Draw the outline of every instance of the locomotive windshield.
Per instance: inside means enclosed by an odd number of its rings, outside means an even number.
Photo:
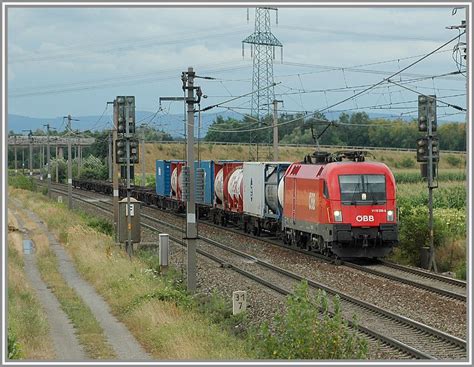
[[[355,205],[356,204],[379,204],[386,201],[386,194],[385,175],[339,175],[339,181],[341,193],[341,201],[347,204]]]

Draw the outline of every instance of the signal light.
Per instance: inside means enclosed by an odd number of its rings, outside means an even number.
[[[436,96],[434,95],[424,96],[426,95],[418,95],[418,127],[419,131],[424,132],[429,131],[428,124],[431,124],[432,128],[432,132],[437,130],[436,105]]]
[[[117,96],[116,99],[117,106],[116,106],[118,114],[117,123],[117,129],[118,133],[122,134],[126,134],[126,124],[128,123],[129,134],[135,134],[135,96]],[[128,116],[125,115],[128,108]]]
[[[429,137],[423,137],[418,139],[417,140],[417,162],[428,162],[429,150]],[[439,161],[439,139],[436,137],[432,137],[432,156],[433,162]]]
[[[126,139],[117,139],[115,143],[116,159],[116,164],[127,164],[127,159],[126,155],[127,151],[126,146]],[[138,139],[130,139],[130,164],[134,164],[139,163],[139,158]]]
[[[416,151],[417,157],[417,162],[427,162],[428,158],[428,139],[427,137],[424,137],[417,139],[417,153]]]

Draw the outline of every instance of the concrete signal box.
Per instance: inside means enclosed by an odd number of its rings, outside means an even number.
[[[133,243],[140,243],[141,239],[140,212],[141,202],[133,198],[130,198],[130,207],[127,211],[127,197],[119,201],[119,218],[118,222],[119,238],[119,243],[126,243],[128,239],[128,218],[129,212],[131,216],[131,239]]]

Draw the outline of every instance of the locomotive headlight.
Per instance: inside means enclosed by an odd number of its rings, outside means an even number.
[[[338,210],[336,210],[333,212],[334,216],[334,220],[337,222],[342,222],[342,212]]]
[[[393,210],[388,210],[387,213],[387,221],[389,221],[390,222],[394,220],[394,214]]]

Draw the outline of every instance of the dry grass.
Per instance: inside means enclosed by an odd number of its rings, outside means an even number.
[[[458,239],[447,244],[441,247],[436,250],[436,254],[438,269],[440,271],[451,271],[460,265],[461,263],[466,261],[466,239]]]
[[[116,358],[114,351],[108,343],[102,329],[89,308],[84,302],[76,293],[73,288],[69,287],[59,272],[59,267],[57,259],[53,252],[50,250],[38,258],[38,266],[43,279],[48,286],[54,293],[68,317],[71,321],[75,328],[75,331],[80,343],[83,345],[88,357],[92,359],[111,359]]]
[[[55,354],[49,334],[49,326],[45,315],[35,294],[28,281],[24,272],[24,266],[22,252],[22,248],[18,249],[18,244],[22,245],[21,239],[18,240],[19,233],[9,231],[8,238],[8,291],[7,295],[8,303],[7,316],[9,329],[15,336],[20,346],[20,359],[42,360],[55,359]],[[10,212],[9,223],[16,223],[15,219],[10,221],[12,217]]]
[[[165,144],[161,143],[147,143],[145,156],[146,172],[155,174],[156,170],[155,163],[156,159],[185,159],[185,145],[178,143]],[[216,145],[205,143],[200,143],[200,157],[204,160],[225,160],[230,159],[248,161],[250,158],[249,147],[244,145]],[[368,157],[369,160],[375,160],[386,163],[392,169],[398,169],[403,167],[401,162],[407,159],[412,160],[417,170],[420,166],[416,162],[416,156],[414,152],[378,151],[368,151],[373,155]],[[316,148],[304,147],[285,147],[281,146],[279,150],[279,160],[293,162],[302,160],[304,156],[313,152]],[[271,147],[264,146],[260,146],[258,158],[260,161],[273,160]],[[440,154],[440,169],[453,168],[446,159],[447,154]],[[448,154],[461,158],[465,165],[466,154]],[[141,166],[137,164],[134,172],[141,172]],[[196,158],[198,153],[196,144],[195,153]],[[330,151],[335,151],[335,149],[327,149]],[[255,153],[255,148],[252,149]]]
[[[84,220],[78,215],[70,212],[61,205],[46,202],[39,194],[17,191],[14,195],[25,201],[30,200],[30,208],[47,221],[49,228],[58,235],[62,232],[67,232],[68,243],[66,247],[72,256],[79,272],[85,279],[91,283],[110,305],[113,312],[128,328],[137,339],[154,358],[163,360],[178,359],[243,359],[248,358],[242,341],[230,336],[201,316],[191,311],[176,306],[171,302],[161,301],[148,295],[166,287],[164,279],[154,277],[150,272],[146,272],[146,264],[137,258],[131,262],[123,251],[115,247],[111,238],[86,226]]]
[[[89,308],[84,302],[66,282],[63,278],[59,271],[59,265],[56,257],[50,248],[47,236],[37,224],[33,221],[22,211],[18,211],[24,226],[30,232],[30,236],[35,245],[38,268],[43,280],[53,292],[60,303],[62,308],[74,326],[76,333],[88,356],[93,359],[110,359],[116,356],[107,341],[102,329]]]

